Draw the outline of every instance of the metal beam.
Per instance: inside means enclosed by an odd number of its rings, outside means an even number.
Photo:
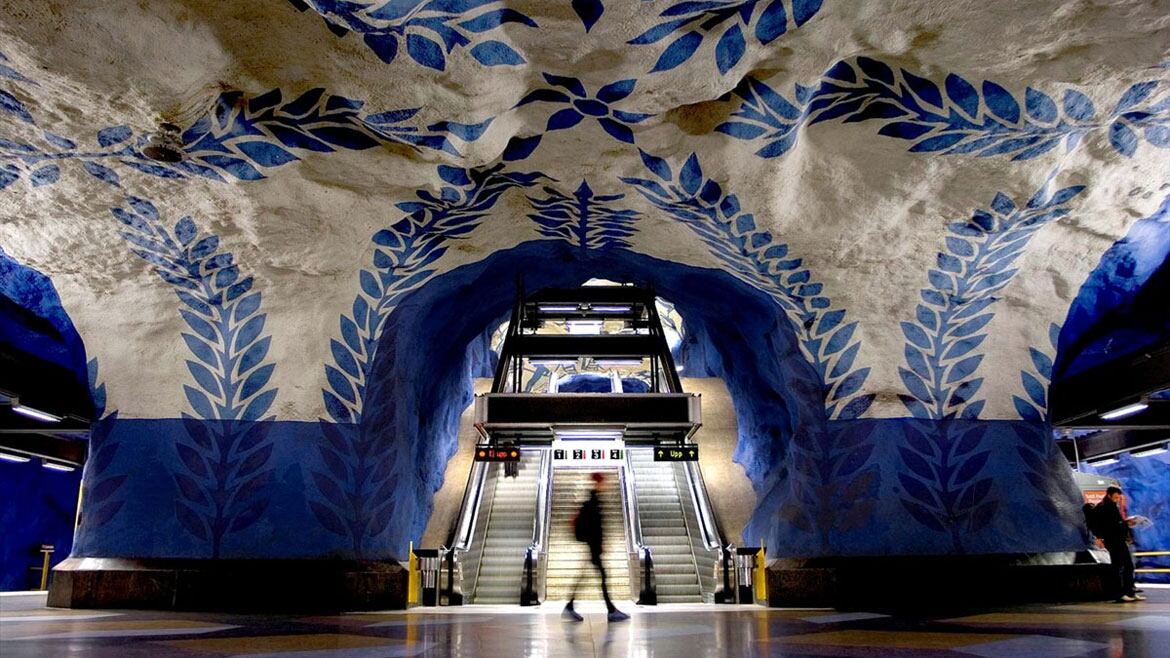
[[[1153,393],[1170,388],[1170,342],[1165,342],[1139,352],[1115,360],[1053,383],[1050,389],[1050,411],[1053,425],[1060,427],[1115,427],[1119,426],[1170,427],[1163,411],[1155,411],[1153,403],[1150,410],[1124,419],[1116,425],[1099,419],[1100,414],[1137,401]]]

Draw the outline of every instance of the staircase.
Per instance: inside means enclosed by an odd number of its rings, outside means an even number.
[[[523,569],[526,550],[531,543],[537,499],[541,450],[523,450],[517,478],[504,477],[504,463],[491,464],[487,478],[492,489],[489,500],[487,488],[476,534],[482,530],[482,544],[475,547],[474,557],[478,559],[478,572],[470,602],[480,604],[519,604],[523,581]]]
[[[640,520],[643,544],[650,548],[653,561],[658,602],[665,603],[702,602],[702,596],[698,565],[692,539],[695,527],[695,513],[686,487],[685,465],[681,463],[653,461],[652,449],[626,449],[634,471],[638,511]],[[704,560],[708,579],[714,567],[714,559]]]
[[[568,600],[579,574],[586,574],[576,595],[576,600],[598,600],[602,598],[600,575],[591,564],[587,545],[575,540],[572,521],[592,489],[591,470],[561,468],[553,470],[553,486],[551,500],[551,511],[545,579],[546,587],[545,600]],[[622,497],[617,469],[601,469],[607,476],[605,487],[600,495],[603,520],[603,547],[602,562],[605,567],[610,597],[614,600],[630,599],[629,573]]]

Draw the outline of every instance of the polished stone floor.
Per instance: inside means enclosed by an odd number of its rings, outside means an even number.
[[[1150,589],[1146,603],[1043,605],[920,616],[810,609],[769,609],[752,606],[712,606],[684,605],[641,608],[626,602],[631,620],[608,625],[600,603],[579,605],[587,620],[579,624],[561,621],[558,604],[549,603],[537,608],[482,606],[319,616],[290,616],[46,609],[43,594],[0,597],[0,655],[4,658],[86,656],[126,658],[145,657],[315,657],[358,658],[458,656],[472,658],[578,657],[689,658],[788,657],[914,658],[932,656],[999,658],[1170,658],[1170,589]],[[945,590],[928,595],[945,598]]]

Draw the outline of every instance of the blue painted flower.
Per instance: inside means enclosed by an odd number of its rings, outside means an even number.
[[[550,84],[561,89],[543,88],[529,92],[517,103],[516,107],[536,102],[550,103],[567,106],[555,112],[548,118],[545,131],[550,132],[572,128],[587,118],[596,120],[603,130],[616,139],[625,143],[634,144],[636,139],[630,127],[654,116],[650,114],[622,111],[611,106],[631,95],[636,85],[636,80],[630,79],[616,81],[600,88],[595,95],[590,96],[581,81],[575,78],[544,73],[543,77]],[[503,155],[503,159],[510,161],[525,159],[539,146],[543,134],[526,138],[512,138]]]
[[[524,64],[526,60],[509,45],[494,39],[479,40],[483,34],[494,31],[508,23],[516,23],[536,28],[538,24],[526,15],[495,0],[386,0],[380,4],[373,4],[343,0],[289,0],[300,11],[312,9],[321,15],[329,29],[341,37],[352,31],[360,35],[368,48],[385,63],[393,63],[404,45],[409,58],[419,65],[439,71],[446,70],[447,58],[455,49],[471,45],[470,54],[482,65],[492,67]]]

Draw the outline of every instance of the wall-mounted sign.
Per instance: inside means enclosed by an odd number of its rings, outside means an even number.
[[[698,448],[695,444],[676,447],[666,446],[656,446],[654,449],[654,461],[667,461],[671,462],[680,461],[698,461]]]
[[[554,440],[552,444],[553,458],[554,462],[562,466],[620,466],[624,464],[625,454],[623,443],[618,441],[591,441],[569,440]]]
[[[477,446],[475,450],[474,460],[482,462],[518,462],[520,459],[520,449],[513,446],[501,446],[497,447],[483,446]]]

